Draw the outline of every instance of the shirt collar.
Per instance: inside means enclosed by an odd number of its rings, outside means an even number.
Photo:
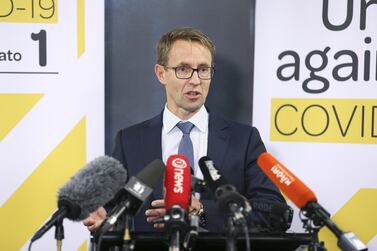
[[[208,129],[208,118],[209,116],[207,111],[204,105],[203,105],[196,114],[195,114],[188,120],[186,121],[189,121],[194,124],[196,128],[197,128],[202,132],[206,132]],[[163,114],[163,125],[166,131],[166,132],[170,132],[176,125],[178,122],[182,121],[182,120],[172,113],[167,107],[165,104],[165,108]]]

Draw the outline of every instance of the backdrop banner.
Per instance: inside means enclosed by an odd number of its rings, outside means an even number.
[[[85,0],[69,1],[52,0],[42,1],[0,0],[0,164],[0,223],[0,250],[27,250],[31,236],[36,232],[57,208],[57,191],[73,175],[90,160],[104,153],[104,1],[85,2]],[[63,242],[63,250],[87,250],[89,233],[82,224],[64,220],[65,238]],[[54,227],[33,245],[32,250],[55,250]]]
[[[256,2],[256,25],[253,122],[260,130],[270,152],[308,185],[315,193],[319,201],[332,215],[333,220],[344,230],[352,231],[373,250],[377,250],[377,170],[377,50],[377,2],[362,0],[334,1],[264,0]],[[337,250],[335,237],[324,228],[320,233],[320,239],[324,241],[328,250]],[[298,210],[296,210],[293,231],[302,231],[301,222],[298,218]]]

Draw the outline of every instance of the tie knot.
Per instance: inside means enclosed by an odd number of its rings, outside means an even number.
[[[193,128],[194,126],[195,125],[188,121],[186,122],[179,122],[177,125],[177,126],[183,133],[184,134],[190,134],[190,132]]]

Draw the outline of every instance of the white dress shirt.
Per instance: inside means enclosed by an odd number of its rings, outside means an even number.
[[[171,112],[165,104],[165,108],[163,114],[162,139],[161,138],[162,148],[162,154],[163,162],[166,164],[168,157],[173,154],[177,154],[178,150],[179,144],[183,135],[182,131],[176,126],[179,121],[185,122],[188,121],[195,125],[194,126],[190,133],[190,137],[193,144],[194,158],[194,176],[200,179],[203,179],[203,176],[199,166],[198,162],[200,158],[207,155],[208,135],[208,121],[209,115],[204,105],[200,109],[197,113],[188,120],[183,121]]]

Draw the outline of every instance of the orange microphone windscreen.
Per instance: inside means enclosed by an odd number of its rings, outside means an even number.
[[[300,209],[306,206],[310,202],[317,202],[317,199],[313,191],[308,188],[305,184],[292,173],[282,164],[273,157],[273,156],[266,152],[264,152],[258,157],[257,162],[260,167],[263,171],[278,188]]]

